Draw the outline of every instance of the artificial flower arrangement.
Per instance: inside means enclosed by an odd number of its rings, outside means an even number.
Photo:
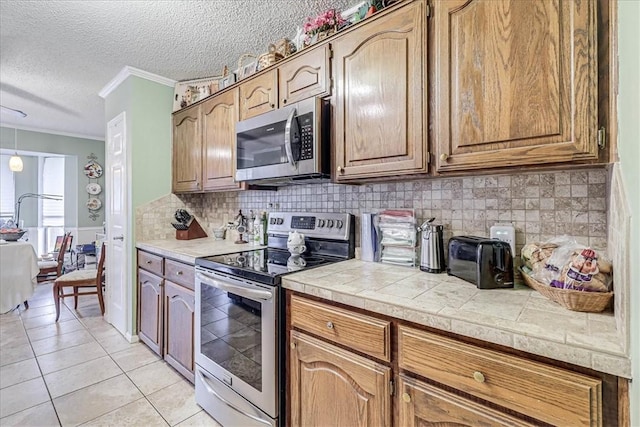
[[[314,18],[307,17],[303,25],[303,30],[305,34],[304,43],[308,45],[322,38],[335,32],[339,26],[347,22],[341,17],[340,12],[336,12],[334,9],[330,9]]]

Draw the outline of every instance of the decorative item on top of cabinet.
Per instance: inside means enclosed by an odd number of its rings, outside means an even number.
[[[271,71],[261,74],[242,83],[239,86],[240,120],[245,120],[263,113],[274,110],[278,107],[277,68]]]
[[[427,172],[426,92],[423,88],[427,33],[425,21],[427,14],[424,0],[418,0],[404,5],[391,12],[370,18],[373,22],[347,33],[333,41],[335,72],[335,150],[336,182],[361,180],[371,178],[423,173]]]
[[[434,3],[434,39],[432,80],[434,84],[433,120],[437,171],[441,172],[598,159],[597,143],[598,111],[597,1],[568,0],[563,2],[491,0],[444,0]]]
[[[238,89],[236,88],[206,100],[201,106],[202,114],[203,166],[203,182],[202,187],[204,191],[223,190],[235,190],[245,188],[244,184],[235,181],[236,161],[236,142],[235,125],[238,120]]]
[[[280,103],[280,107],[308,98],[316,96],[325,96],[330,94],[330,64],[331,48],[328,43],[314,48],[308,49],[289,61],[282,64],[278,67],[278,81]]]
[[[201,113],[200,104],[174,114],[173,118],[172,173],[172,191],[176,193],[185,192],[201,191],[202,153],[202,142],[200,121],[201,117]]]

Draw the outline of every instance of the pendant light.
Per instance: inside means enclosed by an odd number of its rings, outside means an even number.
[[[23,163],[22,159],[18,156],[17,149],[17,130],[18,129],[14,128],[14,147],[15,151],[13,157],[12,155],[9,161],[9,169],[13,172],[21,172],[23,169]]]

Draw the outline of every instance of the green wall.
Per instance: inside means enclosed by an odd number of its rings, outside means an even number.
[[[135,212],[136,208],[171,192],[171,121],[173,88],[134,76],[130,76],[105,98],[105,124],[124,111],[126,115],[126,133],[128,160],[130,166],[128,170],[129,192],[129,204],[131,215],[129,235],[135,237]],[[129,239],[127,249],[130,253],[131,277],[131,286],[136,287],[135,262],[135,239]],[[136,292],[132,292],[133,296],[132,307],[132,320],[131,331],[135,334],[136,305]]]
[[[618,2],[619,38],[618,50],[619,58],[618,131],[618,147],[622,174],[631,210],[630,262],[631,298],[630,306],[631,316],[631,351],[633,379],[630,392],[631,412],[631,426],[640,426],[640,285],[640,266],[638,262],[640,251],[640,192],[638,188],[640,181],[640,123],[638,119],[640,110],[640,1],[622,0]]]
[[[65,155],[65,227],[92,227],[101,226],[104,220],[104,207],[97,212],[99,216],[94,220],[89,219],[89,212],[85,205],[88,195],[86,191],[86,185],[90,182],[83,172],[83,168],[87,161],[87,157],[92,153],[97,156],[97,162],[104,167],[105,163],[105,148],[104,141],[23,130],[17,130],[18,150],[22,152],[45,153]],[[0,148],[14,150],[14,128],[0,127]],[[104,176],[96,180],[103,188],[103,193],[98,196],[102,201],[104,206]],[[29,175],[26,162],[25,167],[19,174]],[[16,176],[16,181],[27,180],[31,179]],[[22,187],[15,192],[17,196],[23,194]],[[21,210],[28,205],[30,199],[24,201]],[[34,167],[37,167],[37,161]]]

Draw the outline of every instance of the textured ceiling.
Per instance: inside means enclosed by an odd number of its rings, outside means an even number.
[[[260,54],[266,52],[268,44],[284,37],[292,38],[306,16],[312,16],[330,8],[344,10],[359,0],[269,0],[149,1],[138,0],[86,1],[21,1],[1,0],[0,5],[0,105],[27,112],[28,117],[20,118],[4,113],[0,116],[1,125],[72,134],[96,138],[104,138],[104,103],[97,93],[125,66],[130,66],[178,81],[218,75],[225,64],[234,69],[242,53]]]

